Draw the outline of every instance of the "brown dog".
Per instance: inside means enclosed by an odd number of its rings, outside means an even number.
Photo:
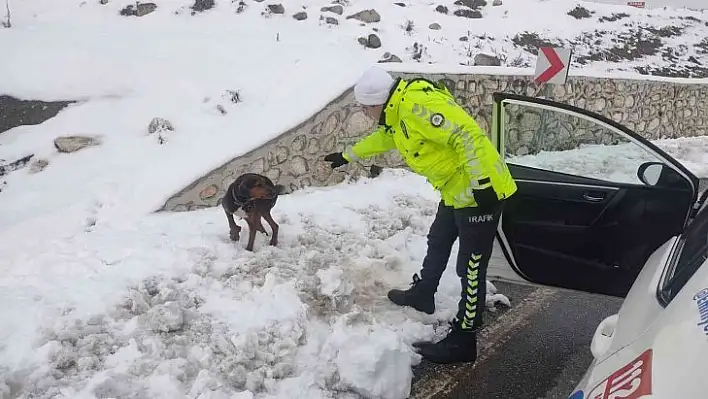
[[[226,215],[230,231],[230,240],[239,241],[241,228],[236,224],[233,215],[238,212],[240,217],[245,219],[249,227],[249,237],[246,250],[253,251],[256,230],[268,235],[261,222],[261,217],[271,226],[272,234],[270,245],[277,246],[279,226],[273,219],[270,212],[276,203],[278,197],[285,188],[281,185],[276,185],[267,177],[259,174],[251,173],[245,173],[238,177],[227,189],[226,193],[222,199],[221,203]]]

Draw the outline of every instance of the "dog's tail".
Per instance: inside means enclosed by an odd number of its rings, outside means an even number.
[[[283,194],[285,192],[286,188],[285,186],[280,184],[276,184],[274,187],[274,191],[279,195]]]

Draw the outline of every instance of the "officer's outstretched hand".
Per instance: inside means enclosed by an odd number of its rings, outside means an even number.
[[[348,163],[348,162],[343,156],[341,152],[336,152],[338,153],[331,153],[324,157],[324,161],[330,162],[330,167],[333,169],[344,165]]]

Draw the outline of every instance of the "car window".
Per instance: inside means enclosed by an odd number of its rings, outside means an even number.
[[[612,126],[560,109],[549,109],[539,104],[527,104],[509,103],[504,105],[502,127],[505,140],[505,159],[507,163],[578,176],[603,180],[607,182],[644,185],[637,175],[641,164],[662,161],[639,145],[627,139],[626,135]],[[630,129],[636,127],[629,121],[627,125]]]
[[[704,210],[697,215],[688,227],[682,236],[679,243],[672,267],[665,279],[664,285],[660,291],[659,296],[665,307],[680,291],[700,267],[708,258],[708,212]]]

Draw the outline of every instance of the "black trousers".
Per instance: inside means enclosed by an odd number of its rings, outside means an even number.
[[[425,288],[435,292],[449,259],[454,241],[459,238],[459,248],[456,264],[456,272],[461,280],[461,297],[458,304],[457,318],[462,329],[478,330],[483,324],[482,316],[486,297],[486,279],[489,260],[491,256],[495,234],[504,203],[496,200],[486,201],[479,207],[456,209],[444,205],[442,201],[439,203],[436,217],[430,228],[428,236],[428,247],[421,271],[421,283]]]

